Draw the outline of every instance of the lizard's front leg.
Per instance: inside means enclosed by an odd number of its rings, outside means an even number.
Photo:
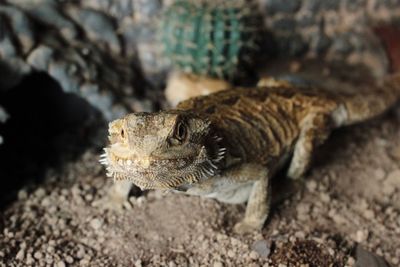
[[[255,230],[261,230],[265,222],[268,217],[270,209],[271,198],[270,187],[269,183],[268,178],[262,178],[255,182],[251,193],[248,201],[244,219],[240,222],[235,225],[234,231],[238,233],[244,233],[251,232]]]
[[[127,181],[123,180],[125,181],[116,181],[110,189],[107,196],[105,198],[106,204],[107,207],[118,210],[123,208],[126,204],[129,204],[128,200],[130,191],[133,186],[133,184],[131,181]]]
[[[247,181],[255,181],[248,200],[244,219],[235,225],[234,231],[238,233],[244,233],[256,230],[261,230],[269,214],[271,199],[270,178],[268,170],[265,166],[256,164],[246,164],[227,173],[230,177],[238,182]]]
[[[331,122],[330,118],[328,115],[321,113],[310,113],[303,121],[301,127],[301,132],[298,140],[295,145],[294,152],[288,171],[287,175],[293,179],[297,179],[304,175],[304,174],[308,169],[310,164],[316,147],[324,142],[327,138],[331,130],[330,122]]]

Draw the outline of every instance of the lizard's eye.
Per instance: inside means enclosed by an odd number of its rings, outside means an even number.
[[[174,138],[180,142],[182,142],[186,139],[187,133],[187,129],[185,124],[181,122],[179,122],[176,127],[175,130],[174,134]]]

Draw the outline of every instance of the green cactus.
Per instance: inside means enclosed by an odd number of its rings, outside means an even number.
[[[257,44],[260,33],[260,16],[256,13],[257,9],[247,1],[243,0],[177,0],[167,9],[164,15],[161,26],[161,40],[164,47],[165,54],[171,61],[173,65],[182,71],[202,75],[220,78],[231,79],[243,69],[253,63],[254,53],[257,49]]]

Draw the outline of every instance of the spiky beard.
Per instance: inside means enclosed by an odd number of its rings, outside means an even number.
[[[129,173],[129,171],[117,171],[112,166],[113,164],[123,168],[129,169],[133,163],[132,160],[126,159],[128,160],[119,159],[110,164],[111,155],[107,148],[104,149],[105,152],[100,156],[100,163],[106,166],[107,176],[112,177],[116,183],[116,181],[129,180],[142,189],[174,189],[184,184],[191,184],[200,182],[200,181],[208,179],[216,175],[218,175],[221,168],[221,163],[225,158],[226,152],[226,148],[221,145],[222,138],[216,135],[212,137],[211,144],[215,148],[212,156],[207,155],[207,158],[198,159],[198,162],[195,161],[184,169],[179,171],[175,175],[164,180],[157,179],[155,180],[147,180],[133,173]],[[203,146],[199,154],[204,153],[208,154],[210,152],[203,152],[207,149]],[[149,171],[152,174],[156,172]]]

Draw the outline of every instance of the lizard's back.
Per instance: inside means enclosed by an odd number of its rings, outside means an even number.
[[[224,90],[210,95],[197,97],[181,102],[177,108],[182,110],[189,110],[207,116],[217,127],[233,154],[247,161],[254,161],[266,164],[279,158],[291,148],[298,137],[308,115],[319,113],[327,116],[332,128],[355,123],[377,116],[395,103],[400,98],[400,74],[389,77],[381,86],[372,86],[357,94],[334,93],[319,88],[307,87],[299,87],[288,85],[268,87],[238,88]],[[321,124],[321,128],[327,126]],[[314,122],[318,126],[319,122]]]
[[[337,102],[328,93],[309,88],[303,90],[295,87],[283,86],[281,87],[264,87],[228,89],[211,95],[193,98],[180,103],[177,108],[187,110],[206,115],[216,126],[226,145],[233,155],[245,161],[258,162],[264,164],[274,164],[274,159],[278,160],[283,154],[289,152],[300,132],[300,124],[311,110],[323,110],[328,113],[337,107]]]

